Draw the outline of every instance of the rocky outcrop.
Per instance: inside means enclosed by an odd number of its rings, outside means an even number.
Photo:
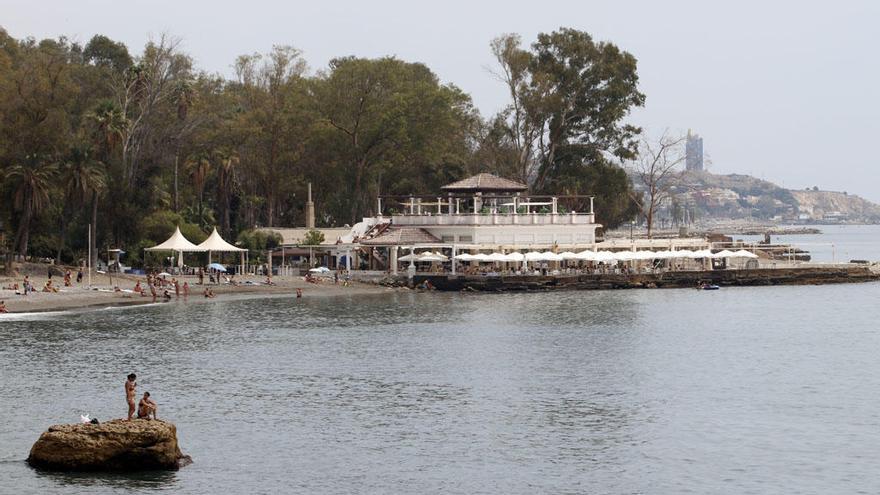
[[[27,461],[32,467],[64,471],[129,471],[152,470],[175,470],[192,462],[190,457],[182,454],[179,448],[174,424],[159,420],[146,420],[136,419],[131,421],[115,420],[99,424],[76,424],[54,425],[44,432],[33,446]]]

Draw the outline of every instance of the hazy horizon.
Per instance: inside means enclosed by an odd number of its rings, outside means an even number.
[[[333,5],[273,5],[264,1],[249,2],[246,9],[226,0],[203,4],[156,1],[147,9],[103,0],[88,2],[45,1],[38,3],[0,0],[3,16],[0,23],[13,37],[55,38],[62,35],[83,43],[97,33],[125,43],[137,55],[149,37],[165,32],[180,38],[184,49],[200,69],[229,76],[234,58],[240,54],[269,51],[274,44],[288,44],[301,49],[313,72],[324,67],[331,58],[346,55],[373,57],[388,55],[425,63],[446,83],[453,83],[469,93],[485,118],[507,104],[505,89],[486,69],[493,64],[488,42],[502,33],[519,33],[527,45],[541,32],[549,32],[563,26],[588,31],[595,39],[613,42],[639,59],[640,90],[647,95],[646,107],[635,111],[629,120],[654,135],[666,128],[683,133],[690,129],[701,135],[714,173],[746,173],[797,189],[814,186],[856,194],[880,203],[880,177],[871,173],[877,158],[861,150],[880,130],[875,115],[880,109],[877,93],[880,71],[872,54],[880,39],[874,24],[880,13],[880,4],[859,0],[829,7],[787,1],[768,5],[752,1],[727,6],[688,1],[640,2],[446,2],[441,10],[405,2],[339,2]]]

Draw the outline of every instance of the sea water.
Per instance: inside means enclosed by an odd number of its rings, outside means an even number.
[[[464,294],[397,292],[358,297],[236,299],[194,304],[179,302],[147,307],[26,316],[0,320],[0,494],[205,493],[817,493],[875,493],[880,491],[880,359],[880,283],[828,286],[725,288],[719,291],[676,290],[574,291],[527,294]],[[50,424],[76,421],[84,412],[103,421],[126,415],[123,381],[130,371],[138,374],[139,392],[150,391],[162,417],[177,424],[181,448],[195,463],[177,472],[128,475],[44,473],[24,463],[32,443]]]

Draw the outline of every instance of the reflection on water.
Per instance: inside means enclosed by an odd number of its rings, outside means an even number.
[[[96,490],[106,489],[138,490],[173,489],[177,476],[177,472],[159,471],[152,471],[136,473],[108,473],[104,472],[92,473],[59,473],[40,470],[33,470],[34,475],[46,482],[48,486],[53,486],[62,490],[66,488]]]
[[[880,373],[875,359],[878,283],[852,286],[727,289],[720,291],[664,290],[503,294],[437,294],[402,292],[365,297],[236,299],[198,304],[169,304],[120,310],[33,316],[0,322],[0,417],[16,419],[0,422],[0,493],[98,493],[166,491],[177,493],[436,493],[704,493],[855,492],[876,487],[871,461],[880,455]],[[49,424],[74,421],[83,412],[103,420],[125,415],[122,381],[134,370],[142,391],[151,391],[163,416],[177,423],[182,447],[196,462],[176,473],[62,475],[33,471],[22,462],[35,439]]]

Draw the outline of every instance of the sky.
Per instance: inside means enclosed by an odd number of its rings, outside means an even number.
[[[704,148],[714,173],[746,173],[792,188],[813,187],[854,193],[880,203],[880,162],[871,144],[880,138],[880,59],[875,52],[880,45],[880,1],[751,1],[721,2],[671,0],[565,1],[416,1],[290,1],[44,0],[0,0],[0,23],[13,37],[56,37],[62,34],[84,43],[96,33],[124,42],[136,54],[148,39],[166,32],[182,39],[182,46],[203,70],[229,75],[236,55],[267,51],[278,43],[300,48],[313,71],[324,68],[332,57],[350,55],[369,57],[393,55],[403,60],[424,62],[446,83],[453,83],[469,93],[484,116],[492,115],[508,102],[504,88],[488,71],[494,65],[489,49],[491,39],[504,33],[518,33],[526,44],[535,40],[537,34],[566,26],[588,32],[597,40],[612,42],[637,57],[641,91],[648,97],[644,108],[636,109],[628,119],[655,137],[665,130],[685,134],[689,128],[704,137]]]

